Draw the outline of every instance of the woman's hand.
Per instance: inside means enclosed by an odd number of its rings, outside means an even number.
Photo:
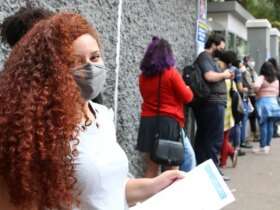
[[[135,205],[137,202],[141,202],[145,200],[164,189],[176,181],[176,180],[184,178],[184,172],[182,172],[178,170],[169,170],[154,178],[148,178],[132,179],[128,180],[127,184],[126,185],[126,196],[127,202],[129,206]]]
[[[177,180],[180,179],[184,178],[184,172],[177,170],[169,170],[164,172],[158,176],[154,178],[153,177],[152,184],[152,188],[153,194],[155,194],[159,192],[169,186]]]

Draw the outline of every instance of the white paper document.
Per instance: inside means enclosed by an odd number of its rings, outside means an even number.
[[[222,177],[218,171],[212,160],[208,160],[198,166],[190,172],[186,174],[185,178],[177,181],[168,187],[144,202],[133,207],[129,210],[219,210],[221,209],[235,200],[233,195],[224,181]]]

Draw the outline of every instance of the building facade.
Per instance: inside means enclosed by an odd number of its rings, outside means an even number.
[[[236,51],[241,58],[249,53],[248,42],[248,33],[246,23],[249,20],[254,20],[255,18],[241,5],[236,1],[226,1],[224,2],[213,2],[208,4],[208,23],[212,31],[222,34],[225,37],[227,45],[227,49]]]

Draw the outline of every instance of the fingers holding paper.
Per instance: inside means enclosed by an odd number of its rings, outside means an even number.
[[[126,184],[126,196],[127,202],[129,206],[132,206],[138,202],[141,202],[149,198],[169,186],[177,180],[180,179],[184,178],[184,172],[182,172],[178,170],[170,170],[164,172],[160,175],[154,178],[147,178],[129,179]]]

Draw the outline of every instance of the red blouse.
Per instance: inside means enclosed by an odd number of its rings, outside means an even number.
[[[160,92],[160,115],[173,117],[179,122],[181,127],[184,127],[184,104],[191,102],[193,98],[193,94],[191,90],[184,82],[181,76],[175,67],[171,67],[163,72],[161,77]],[[158,89],[159,75],[150,77],[144,76],[142,73],[139,78],[139,82],[140,92],[142,96],[143,100],[141,111],[141,116],[146,117],[157,116],[158,96]]]

